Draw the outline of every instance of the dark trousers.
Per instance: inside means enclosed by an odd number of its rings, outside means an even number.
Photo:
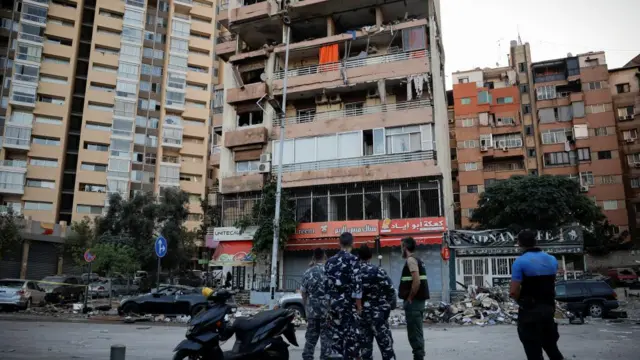
[[[359,319],[355,312],[346,312],[342,314],[331,312],[328,325],[330,334],[331,348],[331,358],[341,355],[343,360],[354,360],[360,358],[360,345],[359,343],[361,339]]]
[[[423,328],[424,316],[425,300],[413,300],[410,305],[406,300],[403,304],[406,318],[408,339],[412,350],[414,360],[423,360],[425,357],[425,350]]]
[[[559,339],[558,327],[554,320],[555,307],[552,305],[542,305],[537,305],[520,308],[518,319],[518,334],[528,360],[543,360],[543,350],[551,360],[562,360],[564,358],[558,348],[557,343]]]
[[[305,344],[302,356],[303,360],[313,360],[316,345],[319,339],[321,343],[321,352],[320,359],[324,360],[328,358],[330,353],[329,348],[330,344],[329,333],[327,326],[327,321],[324,319],[309,318],[307,324],[307,328],[305,336]]]
[[[382,317],[370,319],[363,319],[361,322],[362,333],[361,356],[362,360],[373,360],[373,340],[375,338],[381,353],[383,360],[395,360],[395,354],[393,348],[393,340],[388,320]]]

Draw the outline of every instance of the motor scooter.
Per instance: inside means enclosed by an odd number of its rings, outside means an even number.
[[[236,306],[229,300],[234,296],[232,292],[225,290],[214,291],[209,288],[203,288],[203,294],[211,303],[207,310],[203,311],[192,318],[188,325],[185,339],[174,348],[174,360],[195,359],[226,360],[248,360],[252,359],[289,360],[289,344],[298,346],[293,323],[295,315],[292,311],[283,309],[279,310],[264,311],[252,317],[239,317],[231,324],[228,316],[236,311]],[[228,340],[235,334],[236,340],[231,351],[222,351],[220,343]],[[283,335],[288,342],[284,342]]]

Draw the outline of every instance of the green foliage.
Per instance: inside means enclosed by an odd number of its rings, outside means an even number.
[[[96,236],[96,231],[90,218],[86,217],[80,221],[71,223],[71,233],[65,240],[65,242],[62,246],[64,254],[73,261],[76,265],[81,266],[85,265],[84,256],[85,251],[90,248],[94,244]]]
[[[277,184],[272,180],[264,185],[261,199],[255,203],[250,214],[245,216],[234,225],[242,230],[250,226],[254,225],[258,227],[253,240],[253,251],[258,254],[265,252],[271,251],[273,242]],[[290,236],[294,234],[297,226],[295,206],[288,193],[283,189],[281,196],[281,202],[279,227],[279,244],[280,248],[284,248]]]
[[[171,268],[183,267],[188,260],[192,257],[193,253],[187,254],[183,238],[186,232],[182,225],[187,219],[189,213],[188,208],[189,197],[187,193],[178,189],[171,188],[167,188],[162,190],[160,203],[158,205],[158,216],[159,232],[167,241],[168,251],[167,255],[163,260],[163,266]]]
[[[481,195],[471,220],[477,224],[476,228],[485,229],[508,228],[517,231],[524,228],[538,229],[543,230],[556,228],[576,223],[584,226],[585,248],[593,248],[604,246],[613,241],[613,227],[609,225],[601,209],[595,204],[593,200],[581,193],[579,183],[566,177],[545,175],[541,176],[515,176],[487,187]]]
[[[126,245],[110,243],[102,243],[96,245],[92,248],[92,252],[96,257],[92,264],[92,271],[104,274],[108,276],[112,274],[131,274],[140,268],[136,258],[134,249]]]
[[[221,226],[221,210],[220,206],[216,205],[211,205],[208,200],[209,189],[207,188],[205,191],[205,195],[200,201],[200,205],[203,212],[203,220],[198,233],[198,237],[204,240],[208,227],[217,227]]]
[[[10,206],[8,206],[5,213],[0,214],[0,261],[2,260],[2,256],[12,251],[17,249],[22,242],[21,232],[24,227],[23,222],[23,218],[21,215],[17,215]]]

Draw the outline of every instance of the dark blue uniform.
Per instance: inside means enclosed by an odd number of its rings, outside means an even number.
[[[351,253],[342,250],[327,261],[325,266],[326,284],[326,290],[329,301],[329,327],[331,342],[331,354],[343,355],[343,360],[354,360],[360,356],[359,343],[360,334],[359,323],[356,306],[356,299],[362,299],[362,282],[359,259]]]
[[[520,297],[518,301],[519,305],[518,328],[519,337],[523,345],[528,360],[539,360],[543,358],[543,348],[550,360],[560,360],[564,359],[557,346],[559,338],[558,327],[554,320],[555,310],[555,280],[558,267],[558,262],[554,257],[535,248],[527,250],[514,262],[512,270],[512,280],[521,283]]]
[[[326,323],[328,311],[328,306],[325,285],[326,279],[324,265],[320,264],[316,264],[304,272],[302,282],[301,291],[306,294],[308,301],[306,305],[307,329],[305,336],[305,344],[302,356],[303,360],[313,360],[315,348],[319,338],[321,342],[321,359],[326,359],[329,355],[329,347],[330,341]]]
[[[362,360],[373,360],[373,338],[375,337],[381,352],[383,360],[395,360],[395,356],[393,348],[393,340],[388,320],[392,306],[395,308],[396,296],[392,281],[384,270],[376,266],[369,263],[362,263],[361,274],[362,272],[362,286],[363,290],[362,299],[363,306],[361,326],[362,334],[361,354]]]

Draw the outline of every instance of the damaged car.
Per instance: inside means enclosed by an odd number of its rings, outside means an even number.
[[[154,290],[150,293],[135,297],[125,299],[121,301],[118,311],[121,315],[141,315],[146,314],[161,315],[194,315],[207,308],[208,300],[201,293],[200,289],[196,288],[176,285],[164,285],[159,288],[158,291]]]

